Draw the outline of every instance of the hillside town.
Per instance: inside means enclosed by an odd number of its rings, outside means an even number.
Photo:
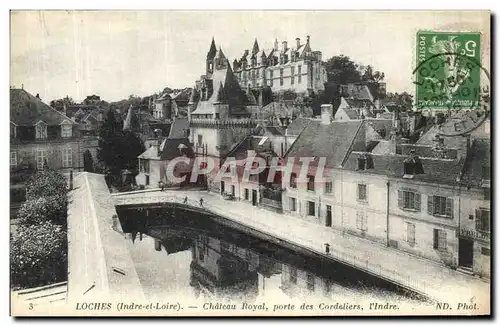
[[[181,89],[168,88],[144,97],[134,96],[115,102],[109,102],[95,94],[88,95],[81,103],[75,103],[70,96],[60,99],[42,99],[38,90],[25,89],[23,85],[10,86],[10,167],[11,235],[24,226],[19,214],[25,217],[31,198],[33,176],[43,171],[62,173],[68,181],[68,196],[79,191],[75,184],[83,174],[104,176],[110,195],[134,194],[153,195],[175,190],[184,201],[201,209],[219,202],[249,214],[262,214],[283,227],[297,222],[314,232],[337,235],[326,243],[319,243],[321,253],[332,254],[345,243],[360,243],[358,248],[375,248],[459,274],[466,279],[488,282],[491,276],[491,198],[491,140],[489,115],[477,127],[465,133],[451,136],[443,134],[441,125],[464,118],[448,110],[418,107],[409,90],[401,94],[387,92],[393,88],[384,81],[384,74],[371,66],[359,66],[346,55],[325,58],[309,35],[290,35],[288,40],[273,39],[271,48],[260,48],[261,40],[248,39],[248,49],[241,49],[241,57],[228,58],[216,36],[207,40],[206,65],[199,68],[200,78]],[[230,251],[212,237],[207,243],[195,235],[197,246],[192,249],[196,262],[192,272],[204,281],[196,281],[197,290],[221,276],[210,271],[228,265],[219,255],[227,257]],[[260,279],[281,273],[283,288],[301,287],[301,291],[314,291],[314,283],[329,284],[326,277],[305,275],[303,286],[297,286],[297,269],[276,263],[266,263],[268,275],[258,277],[250,272],[241,274],[252,281],[251,289],[261,287]],[[245,178],[246,166],[257,158],[266,164],[256,173]],[[204,247],[216,241],[218,249],[209,255],[203,256]],[[190,247],[176,239],[176,252]],[[275,172],[277,167],[290,166],[289,173]],[[162,239],[172,235],[159,231]],[[228,175],[232,165],[236,174]],[[157,240],[154,247],[163,248]]]

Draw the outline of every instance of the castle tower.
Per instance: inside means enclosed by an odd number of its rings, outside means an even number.
[[[207,54],[206,63],[206,74],[208,75],[213,73],[214,67],[214,65],[213,67],[215,56],[216,58],[217,51],[214,39],[213,37],[212,40],[210,48]]]
[[[222,70],[227,68],[228,67],[228,63],[226,58],[220,46],[215,59],[215,69],[213,70]]]

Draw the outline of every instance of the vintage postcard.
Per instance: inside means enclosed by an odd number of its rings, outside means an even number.
[[[10,303],[12,316],[376,316],[441,315],[478,316],[491,315],[491,258],[490,11],[84,11],[10,11]]]

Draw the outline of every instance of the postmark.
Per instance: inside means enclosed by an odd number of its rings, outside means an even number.
[[[414,76],[416,88],[416,108],[448,109],[453,108],[480,108],[481,94],[481,69],[481,33],[452,33],[419,31],[417,35],[417,67],[414,71]]]
[[[490,73],[481,65],[480,38],[480,33],[465,33],[465,37],[459,38],[460,33],[446,33],[418,32],[417,37],[417,52],[418,64],[413,72],[416,89],[416,108],[420,110],[428,110],[436,112],[442,111],[447,119],[438,125],[439,133],[444,136],[466,135],[481,125],[488,118],[490,110]]]

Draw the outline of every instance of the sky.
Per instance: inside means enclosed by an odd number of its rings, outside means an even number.
[[[116,101],[132,95],[147,96],[159,91],[166,87],[175,88],[192,87],[194,83],[205,71],[205,60],[212,36],[231,62],[242,55],[245,49],[251,49],[256,37],[261,48],[271,48],[276,37],[280,45],[283,40],[287,40],[290,47],[294,45],[296,36],[304,43],[308,34],[312,49],[322,51],[323,60],[342,53],[361,65],[370,65],[385,73],[388,92],[414,92],[412,72],[415,67],[415,38],[418,30],[482,31],[489,40],[489,13],[476,11],[449,12],[303,11],[18,11],[11,13],[11,49],[10,86],[24,89],[33,94],[39,94],[44,102],[68,96],[80,103],[87,95],[96,94],[106,101]]]

